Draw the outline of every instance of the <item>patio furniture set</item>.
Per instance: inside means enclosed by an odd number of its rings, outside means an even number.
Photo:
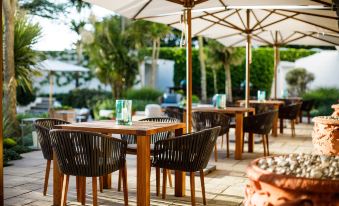
[[[186,124],[182,123],[185,110],[174,107],[168,107],[165,111],[168,117],[145,118],[130,125],[119,125],[113,120],[73,123],[55,119],[41,119],[34,121],[44,157],[47,161],[43,195],[46,195],[51,162],[53,160],[53,205],[66,205],[70,176],[76,176],[77,200],[85,205],[86,200],[86,177],[92,177],[93,204],[98,205],[97,190],[99,178],[99,192],[111,188],[111,173],[119,171],[118,188],[120,192],[122,181],[125,205],[128,205],[128,195],[126,159],[126,154],[136,155],[137,161],[137,205],[150,205],[150,167],[156,167],[156,195],[160,197],[160,178],[161,168],[163,173],[162,186],[162,198],[166,198],[166,192],[167,178],[171,187],[172,185],[171,170],[175,177],[174,185],[175,196],[185,196],[185,180],[186,172],[190,173],[191,199],[192,205],[195,205],[195,186],[194,177],[196,172],[200,172],[204,206],[206,202],[203,170],[207,165],[213,149],[215,153],[215,161],[217,161],[217,137],[226,135],[226,153],[229,158],[229,131],[230,127],[235,127],[235,148],[234,159],[241,159],[244,145],[244,133],[248,133],[248,151],[253,153],[253,133],[262,135],[262,141],[264,149],[264,156],[269,155],[269,146],[268,135],[271,131],[278,115],[278,110],[265,111],[257,114],[255,108],[233,107],[227,107],[223,110],[212,107],[193,108],[193,133],[186,134]],[[114,138],[111,134],[121,134],[121,139]],[[298,115],[293,115],[295,120]],[[281,118],[288,118],[282,115]]]

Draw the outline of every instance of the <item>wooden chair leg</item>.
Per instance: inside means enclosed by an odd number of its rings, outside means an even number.
[[[229,133],[227,133],[226,136],[226,153],[228,159],[229,157]]]
[[[245,138],[245,133],[243,133],[243,137],[241,150],[243,150],[241,152],[243,153],[244,152]]]
[[[262,140],[264,152],[264,156],[266,156],[266,146],[265,139],[265,135],[262,135]]]
[[[81,177],[81,189],[80,187],[81,193],[80,191],[81,197],[81,204],[84,205],[86,204],[86,177]]]
[[[163,179],[162,194],[162,199],[165,199],[166,197],[166,188],[167,184],[166,186],[167,180],[167,169],[163,169]]]
[[[97,177],[92,177],[92,188],[93,202],[93,206],[97,206],[98,205],[97,194]]]
[[[264,135],[266,136],[266,151],[268,157],[270,155],[269,150],[269,135],[268,134]]]
[[[119,170],[118,181],[118,191],[121,191],[121,181],[122,177],[121,170]]]
[[[193,206],[197,205],[195,203],[195,174],[194,172],[190,172],[190,181],[191,197],[191,205]]]
[[[310,111],[307,111],[307,114],[308,124],[310,124]]]
[[[67,201],[68,186],[69,182],[69,175],[64,175],[62,187],[62,194],[61,205],[64,206],[66,205]]]
[[[103,176],[100,176],[99,179],[99,183],[100,193],[103,193]]]
[[[222,136],[221,149],[223,148],[224,140],[224,133]]]
[[[122,171],[122,176],[123,188],[124,198],[124,202],[126,206],[128,205],[128,192],[127,177],[127,166],[126,163]]]
[[[170,187],[172,188],[173,186],[172,181],[171,170],[168,170],[167,174],[169,182]]]
[[[292,137],[296,136],[295,135],[295,120],[291,120],[291,125]]]
[[[284,134],[283,133],[284,122],[282,118],[280,118],[280,125],[279,123],[280,129],[280,134]]]
[[[45,197],[47,193],[48,183],[50,170],[51,160],[47,160],[46,168],[45,172],[45,176],[44,187],[43,194]]]
[[[159,196],[160,194],[160,168],[156,167],[156,195]]]
[[[200,178],[201,184],[202,194],[203,200],[203,204],[206,205],[206,201],[205,188],[204,178],[204,174],[203,170],[200,170]]]
[[[218,160],[218,155],[217,144],[216,142],[214,150],[214,154],[215,162],[219,161]]]
[[[81,188],[80,181],[80,177],[78,176],[76,176],[76,186],[77,200],[79,203],[81,201],[80,194],[80,186]]]

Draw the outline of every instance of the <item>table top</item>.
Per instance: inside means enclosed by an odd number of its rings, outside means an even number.
[[[132,122],[132,125],[116,125],[116,121],[112,120],[105,120],[101,121],[85,122],[78,123],[66,124],[54,126],[59,129],[64,129],[95,132],[107,134],[128,134],[142,136],[150,135],[155,134],[161,132],[168,131],[185,128],[186,127],[186,123],[172,123],[150,122],[146,122],[136,121]]]
[[[255,108],[249,107],[250,108],[240,107],[227,107],[224,109],[220,109],[212,107],[211,108],[207,107],[201,107],[199,108],[193,108],[192,110],[193,112],[197,111],[214,112],[220,112],[228,114],[242,113],[251,112],[255,112]]]
[[[262,101],[256,100],[250,100],[249,103],[252,104],[268,104],[272,105],[273,104],[282,105],[286,103],[284,101],[276,100],[266,100]],[[240,103],[244,103],[246,101],[244,100],[239,100]]]

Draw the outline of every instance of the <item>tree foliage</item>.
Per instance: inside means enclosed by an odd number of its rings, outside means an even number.
[[[315,79],[313,78],[315,78],[313,73],[309,73],[306,69],[302,68],[296,68],[291,70],[287,73],[285,78],[288,85],[288,90],[290,95],[295,96],[300,96],[304,94],[307,89],[307,85]]]
[[[136,74],[138,73],[136,55],[132,51],[133,47],[131,39],[128,36],[122,29],[121,24],[121,18],[117,16],[113,16],[104,19],[102,22],[96,22],[94,25],[94,30],[93,34],[94,40],[91,44],[85,45],[85,48],[89,57],[89,63],[98,78],[102,83],[110,85],[112,89],[113,98],[118,98],[122,96],[122,93],[134,84]]]

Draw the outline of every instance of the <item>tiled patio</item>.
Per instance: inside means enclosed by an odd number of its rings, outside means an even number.
[[[41,151],[37,151],[24,154],[24,159],[12,162],[13,165],[4,169],[5,193],[5,205],[28,205],[41,206],[52,205],[52,172],[50,176],[50,182],[48,190],[48,195],[44,197],[42,193],[45,164]],[[214,162],[214,158],[212,155],[210,163],[216,165],[217,169],[205,177],[207,201],[208,205],[221,205],[226,206],[237,205],[241,205],[244,195],[243,191],[247,181],[245,170],[248,164],[252,159],[262,156],[262,144],[255,144],[255,153],[251,154],[245,152],[243,155],[243,160],[234,160],[231,153],[231,158],[226,158],[225,145],[221,150],[220,146],[221,138],[219,138],[219,159],[217,163]],[[292,138],[290,128],[285,128],[285,135],[280,135],[276,138],[270,136],[270,150],[271,154],[308,153],[312,152],[311,132],[312,134],[312,125],[302,124],[298,124],[296,128],[297,137]],[[187,178],[186,182],[187,196],[183,198],[174,197],[173,189],[167,188],[167,199],[165,200],[155,196],[155,171],[151,171],[151,205],[190,205],[190,200],[189,179]],[[117,191],[117,171],[113,176],[113,189],[109,190],[104,190],[104,193],[99,193],[99,205],[123,205],[123,193]],[[135,156],[127,156],[128,174],[129,205],[136,205],[136,181]],[[75,183],[75,178],[71,177],[69,193],[68,197],[69,205],[81,205],[76,202]],[[196,195],[198,205],[202,204],[200,183],[200,179],[196,176]],[[88,178],[87,195],[87,204],[91,204],[91,186]],[[232,142],[230,146],[232,152],[234,147]],[[231,140],[233,135],[231,130]]]

